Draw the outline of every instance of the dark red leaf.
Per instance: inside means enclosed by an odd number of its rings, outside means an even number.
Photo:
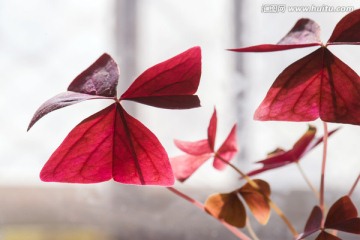
[[[288,151],[285,151],[281,149],[277,149],[269,155],[266,159],[256,162],[264,165],[259,169],[254,170],[246,174],[249,176],[253,176],[262,172],[277,168],[296,162],[300,161],[305,155],[323,141],[323,137],[315,137],[316,129],[313,125],[309,125],[308,129],[303,135],[293,146],[293,148]],[[328,136],[330,136],[340,128],[338,128],[329,132]]]
[[[270,217],[270,206],[267,200],[264,196],[263,193],[265,196],[270,197],[271,192],[270,187],[270,185],[266,182],[264,181],[259,179],[255,179],[254,182],[256,182],[260,189],[263,194],[262,194],[258,192],[259,191],[255,189],[248,183],[247,183],[237,191],[240,193],[240,194],[244,199],[253,215],[259,223],[265,225],[268,221]]]
[[[341,19],[336,26],[329,40],[328,39],[328,44],[360,44],[360,9],[354,10],[356,11],[351,12]]]
[[[211,150],[214,151],[215,145],[215,141],[217,129],[217,117],[216,110],[214,107],[214,111],[209,123],[208,130],[208,142]]]
[[[228,162],[232,161],[231,160],[237,152],[238,151],[236,137],[236,123],[231,130],[228,136],[216,153],[215,156],[213,164],[214,168],[218,169],[219,170],[223,170],[227,165],[224,161]]]
[[[238,197],[236,192],[230,192],[232,193],[214,194],[209,196],[205,203],[205,209],[213,216],[221,220],[223,220],[229,224],[240,228],[244,227],[246,223],[246,212],[244,207],[242,203]]]
[[[105,53],[98,59],[88,68],[75,78],[69,86],[67,91],[72,91],[87,94],[100,96],[111,97],[116,97],[116,89],[118,82],[119,75],[119,71],[118,67],[116,63],[111,56]]]
[[[133,101],[147,105],[160,108],[171,109],[187,109],[200,107],[200,100],[198,96],[196,95],[183,95],[179,96],[163,96],[147,97],[143,97],[131,99]]]
[[[28,130],[40,119],[47,114],[55,110],[68,106],[87,100],[94,99],[110,99],[107,97],[100,96],[71,92],[66,92],[59,94],[48,100],[40,106],[36,112],[31,120],[27,130]]]
[[[360,234],[360,219],[358,216],[357,209],[348,196],[344,196],[337,201],[331,206],[327,215],[325,223],[325,227],[342,231],[356,234]]]
[[[201,140],[193,142],[184,141],[178,140],[174,140],[175,145],[181,150],[186,153],[191,155],[195,155],[196,156],[206,154],[214,152],[210,149],[209,144],[207,139],[203,139],[205,140]]]
[[[231,51],[242,52],[265,52],[278,51],[292,49],[297,48],[301,48],[321,45],[320,34],[320,28],[317,23],[310,19],[299,19],[292,29],[288,32],[286,36],[281,39],[277,44],[265,44],[248,47],[235,49],[230,49]]]
[[[44,181],[49,181],[79,183],[92,183],[106,181],[112,178],[116,181],[128,184],[155,185],[169,186],[174,183],[174,179],[170,164],[166,153],[162,146],[153,133],[144,126],[137,120],[127,114],[120,104],[115,103],[86,119],[73,129],[58,148],[52,155],[41,171],[40,177]]]
[[[322,231],[315,240],[342,240],[342,239],[335,236],[324,231]]]
[[[148,69],[137,78],[124,94],[123,93],[120,99],[123,100],[129,100],[136,101],[139,97],[142,103],[151,105],[154,99],[150,98],[147,100],[148,97],[160,97],[156,99],[158,107],[166,106],[170,96],[180,96],[193,95],[197,90],[199,84],[201,73],[201,52],[200,47],[194,47],[170,59],[156,65]],[[182,101],[174,101],[170,108],[188,108],[189,106],[188,102],[183,103]],[[166,97],[164,99],[165,103],[162,103],[162,97]]]
[[[323,121],[354,124],[360,124],[360,101],[360,80],[358,75],[349,67],[325,48],[319,48],[319,49],[292,64],[288,67],[280,74],[271,87],[262,103],[256,111],[254,118],[258,120],[312,121],[320,117]]]
[[[321,207],[315,206],[312,211],[306,223],[305,228],[303,233],[298,236],[296,240],[298,240],[303,239],[317,231],[320,230],[321,226],[322,216],[322,212],[320,208]]]
[[[192,155],[184,155],[176,157],[171,158],[170,160],[173,171],[176,179],[180,181],[181,182],[183,182],[189,178],[198,168],[212,156],[212,154],[204,154],[202,155],[196,155],[198,156]]]

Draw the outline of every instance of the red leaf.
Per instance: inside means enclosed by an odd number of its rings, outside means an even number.
[[[181,150],[186,153],[188,154],[197,156],[205,154],[213,153],[214,152],[210,149],[209,144],[207,139],[203,140],[201,140],[193,142],[190,142],[178,140],[174,140],[175,145]]]
[[[236,192],[230,192],[232,193],[214,194],[209,196],[205,203],[205,209],[213,216],[221,220],[223,220],[229,224],[240,228],[244,227],[246,223],[246,212],[244,207],[242,203],[238,197]]]
[[[213,164],[214,168],[219,169],[217,170],[222,170],[228,165],[223,161],[230,162],[233,157],[237,152],[238,151],[236,137],[236,123],[231,130],[227,138],[218,150],[215,155],[215,156]]]
[[[120,99],[123,100],[127,100],[138,101],[142,103],[149,104],[153,103],[153,99],[147,97],[158,97],[156,100],[158,107],[167,107],[168,98],[172,96],[183,96],[193,95],[197,90],[199,84],[201,73],[201,52],[200,47],[194,47],[168,60],[158,64],[148,69],[137,78],[124,94],[123,93]],[[171,108],[189,108],[188,102],[183,103],[182,101],[172,102]],[[161,103],[164,98],[165,103]],[[141,101],[138,100],[140,97]]]
[[[119,75],[119,71],[118,67],[116,63],[111,56],[105,53],[99,58],[88,68],[75,78],[69,86],[67,91],[72,91],[87,94],[100,96],[111,97],[116,97],[116,89],[118,82]]]
[[[329,45],[334,44],[360,44],[360,9],[358,9],[352,12],[351,12],[341,19],[336,26],[328,42]]]
[[[242,52],[265,52],[278,51],[292,49],[297,48],[301,48],[321,45],[320,34],[320,28],[317,23],[310,19],[299,19],[296,23],[292,29],[288,32],[286,36],[281,39],[277,44],[265,44],[248,47],[235,49],[230,49],[231,51]]]
[[[27,130],[28,130],[40,119],[47,114],[55,110],[68,106],[87,100],[94,99],[110,99],[107,97],[99,96],[80,93],[72,92],[65,92],[60,94],[59,94],[48,100],[40,106],[36,112],[31,120]]]
[[[217,117],[216,110],[214,107],[214,111],[209,123],[208,130],[208,143],[210,147],[211,150],[214,151],[215,143],[216,134],[217,130]]]
[[[171,158],[170,160],[173,171],[176,179],[180,181],[181,182],[183,182],[189,178],[198,168],[212,156],[212,154],[206,154],[202,155],[196,155],[198,156],[190,155],[185,155]]]
[[[339,59],[334,56],[327,48],[320,48],[319,49],[292,64],[288,67],[280,74],[271,87],[262,103],[256,111],[254,118],[260,120],[311,121],[320,117],[323,121],[356,124],[360,124],[360,103],[358,100],[360,97],[360,80],[358,75],[349,67]]]
[[[187,109],[200,107],[200,100],[198,96],[196,95],[183,95],[179,96],[164,96],[146,97],[142,97],[131,99],[133,101],[151,106],[160,108],[171,109]]]
[[[315,240],[342,240],[342,239],[335,236],[324,231],[322,231]]]
[[[315,206],[312,211],[306,223],[306,225],[303,233],[298,236],[296,240],[298,240],[303,239],[317,231],[321,229],[322,213],[322,212],[320,208],[321,207]]]
[[[310,151],[323,141],[323,137],[319,137],[315,138],[316,130],[315,126],[309,125],[308,129],[303,135],[293,146],[293,148],[287,151],[280,149],[275,150],[273,153],[269,154],[265,160],[258,161],[255,163],[261,163],[263,164],[262,168],[247,173],[248,176],[253,176],[262,172],[277,168],[296,162],[298,162]],[[329,132],[328,136],[330,136],[340,128],[338,128]]]
[[[167,155],[160,143],[150,130],[149,130],[138,121],[126,113],[119,103],[115,103],[86,119],[73,129],[58,148],[52,155],[41,171],[40,177],[44,181],[68,182],[77,183],[92,183],[106,181],[112,178],[116,181],[128,184],[155,185],[159,185],[168,186],[173,184],[174,179]]]
[[[356,234],[360,234],[360,219],[358,216],[357,209],[348,196],[344,196],[337,201],[331,206],[327,215],[325,223],[325,227],[342,231]]]
[[[259,179],[255,179],[254,182],[256,182],[260,189],[263,194],[260,193],[255,189],[248,183],[247,183],[237,191],[240,193],[240,194],[244,199],[252,213],[256,219],[259,223],[265,225],[268,221],[270,217],[270,206],[267,200],[263,195],[264,194],[268,197],[270,197],[271,192],[270,187],[268,183],[264,181]]]

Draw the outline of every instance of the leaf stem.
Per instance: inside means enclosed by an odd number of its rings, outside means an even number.
[[[215,157],[219,159],[228,165],[234,170],[243,178],[249,183],[251,187],[252,187],[261,194],[263,195],[263,196],[270,206],[276,213],[284,222],[287,226],[295,238],[298,236],[298,232],[296,231],[294,227],[289,220],[282,211],[267,195],[262,192],[258,184],[254,181],[247,175],[241,171],[241,170],[231,163],[222,158],[219,154],[215,153]]]
[[[305,173],[299,162],[296,162],[296,165],[302,176],[311,190],[313,192],[317,199],[320,199],[320,195],[319,193],[313,185]]]
[[[327,154],[327,150],[328,136],[328,132],[327,123],[325,122],[323,122],[324,131],[323,142],[323,156],[321,170],[320,189],[320,202],[319,202],[322,213],[322,222],[321,226],[324,227],[325,206],[324,203],[324,193],[325,177],[325,173]]]
[[[357,179],[355,181],[348,194],[348,195],[350,198],[353,193],[358,183],[360,178],[360,173],[357,177]]]
[[[196,207],[203,211],[203,212],[207,213],[207,212],[204,205],[200,202],[190,197],[184,193],[173,187],[167,187],[167,189],[175,194],[180,197],[184,199],[192,204]],[[214,218],[216,219],[222,224],[223,224],[225,228],[226,228],[231,232],[237,237],[242,240],[251,240],[251,239],[238,229],[236,227],[232,226],[229,224],[220,219]]]
[[[247,216],[246,221],[246,227],[250,235],[253,239],[254,240],[260,240],[257,236],[254,230],[253,229],[249,218]]]

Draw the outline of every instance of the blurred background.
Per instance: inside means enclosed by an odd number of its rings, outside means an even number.
[[[202,102],[202,108],[177,111],[160,109],[127,102],[124,107],[154,132],[172,157],[182,153],[174,147],[173,139],[194,140],[205,138],[209,120],[215,105],[218,112],[218,124],[217,147],[225,139],[233,124],[238,123],[238,139],[240,151],[233,163],[247,172],[257,167],[253,162],[265,158],[267,153],[278,147],[289,149],[308,127],[307,123],[269,122],[253,121],[253,114],[277,75],[291,63],[311,52],[316,48],[299,49],[273,53],[243,54],[226,51],[226,49],[265,43],[276,43],[288,32],[299,18],[312,18],[322,27],[322,41],[326,42],[336,24],[348,12],[292,12],[272,13],[264,12],[264,4],[284,4],[288,6],[343,6],[359,8],[360,2],[356,0],[323,1],[279,0],[268,1],[234,0],[91,0],[0,0],[0,79],[1,83],[0,172],[0,239],[53,239],[57,240],[88,239],[237,239],[217,222],[163,188],[127,186],[112,182],[91,185],[48,183],[40,182],[38,175],[43,165],[73,127],[83,119],[108,105],[106,101],[92,100],[53,112],[42,119],[27,133],[26,128],[34,112],[44,101],[65,90],[71,81],[106,51],[117,60],[121,73],[118,92],[122,93],[138,75],[148,68],[194,46],[202,46],[202,78],[198,93]],[[326,173],[326,201],[328,205],[347,193],[360,171],[359,126],[345,125],[329,139],[328,162]],[[312,208],[317,202],[295,166],[288,166],[259,176],[271,184],[274,199],[301,231]],[[220,173],[213,169],[210,160],[184,184],[177,183],[176,187],[203,202],[210,193],[230,191],[244,184],[230,168]],[[276,215],[272,214],[269,225],[262,227],[250,218],[261,239],[291,239],[290,233]],[[306,173],[315,186],[319,185],[322,148],[318,147],[304,158],[301,163]],[[333,46],[330,50],[360,74],[360,49],[355,46]],[[360,193],[358,188],[351,199],[360,208]],[[323,134],[321,121],[314,121],[319,137]],[[329,124],[329,130],[336,128],[340,124]],[[342,235],[344,239],[356,239],[350,235]]]

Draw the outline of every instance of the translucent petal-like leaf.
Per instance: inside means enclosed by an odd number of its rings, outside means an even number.
[[[195,156],[212,153],[213,151],[211,150],[207,139],[203,139],[205,140],[201,140],[193,142],[184,141],[178,140],[174,140],[175,145],[182,151],[191,155],[197,155]]]
[[[342,239],[335,236],[326,232],[327,231],[322,231],[315,240],[342,240]]]
[[[186,180],[204,163],[213,155],[211,154],[203,154],[205,155],[200,155],[196,156],[192,155],[184,155],[176,157],[171,158],[170,160],[173,170],[176,179],[180,181],[180,182],[184,182]]]
[[[119,71],[118,67],[116,63],[111,56],[105,53],[98,59],[88,68],[75,78],[69,86],[67,91],[72,91],[87,94],[100,96],[111,97],[116,97],[116,89],[118,82],[119,75]]]
[[[217,130],[217,115],[216,110],[214,107],[214,111],[209,123],[208,130],[208,139],[209,145],[212,151],[214,151],[215,143],[216,134]]]
[[[157,104],[160,108],[163,105],[167,105],[168,98],[172,96],[178,96],[193,95],[197,90],[199,84],[201,73],[201,52],[200,47],[194,47],[170,59],[156,65],[148,69],[138,77],[128,89],[121,97],[121,100],[131,100],[136,101],[139,97],[142,103],[149,104],[152,102],[152,98],[147,97],[157,97]],[[188,108],[188,102],[177,101],[173,103],[172,108]],[[164,97],[165,104],[161,104],[162,98],[160,97]]]
[[[360,44],[360,9],[358,9],[352,12],[351,12],[341,19],[336,26],[329,40],[328,39],[328,44]]]
[[[322,216],[322,212],[320,208],[321,207],[315,206],[312,211],[306,223],[305,228],[303,233],[298,236],[296,240],[298,240],[303,239],[317,231],[320,230],[321,226]]]
[[[358,216],[357,209],[348,196],[344,196],[338,200],[331,206],[327,215],[325,223],[325,227],[342,231],[356,234],[360,234],[360,219]]]
[[[75,183],[93,183],[106,181],[112,178],[116,181],[128,184],[155,185],[169,186],[174,183],[174,179],[170,164],[166,153],[162,146],[155,136],[144,126],[138,121],[127,114],[120,104],[115,103],[86,119],[74,128],[68,135],[63,142],[53,154],[43,168],[41,172],[40,176],[43,181],[68,182]]]
[[[255,179],[254,182],[256,182],[260,189],[263,194],[262,194],[260,193],[255,189],[248,183],[247,183],[237,191],[240,193],[240,194],[244,199],[255,218],[259,223],[265,225],[268,221],[270,217],[270,210],[271,210],[267,200],[266,199],[263,195],[264,193],[269,198],[271,193],[270,186],[267,182],[264,181],[259,179]]]
[[[200,100],[198,96],[196,95],[182,95],[178,96],[162,96],[146,97],[142,97],[131,99],[133,101],[147,105],[160,108],[171,109],[188,109],[200,107]]]
[[[360,103],[358,100],[360,97],[360,80],[358,75],[349,67],[339,59],[334,56],[327,48],[320,48],[319,49],[303,58],[290,65],[280,74],[271,87],[262,103],[256,111],[254,118],[258,120],[310,121],[317,119],[319,117],[323,120],[329,122],[333,122],[355,124],[360,124]]]
[[[237,152],[238,150],[237,146],[236,133],[236,123],[231,130],[228,136],[216,153],[216,156],[219,156],[214,158],[213,167],[219,170],[223,170],[227,165],[224,161],[228,162],[232,161],[231,160]]]
[[[31,120],[27,130],[28,130],[40,119],[47,114],[55,110],[68,106],[87,100],[94,99],[109,99],[109,98],[101,96],[92,95],[73,92],[65,92],[60,94],[59,94],[48,100],[40,106],[36,112]]]
[[[285,50],[297,48],[301,48],[321,45],[320,34],[320,28],[317,23],[310,19],[300,19],[288,33],[285,37],[284,37],[276,44],[265,44],[248,47],[235,49],[230,49],[231,51],[242,52],[268,52]]]
[[[213,216],[221,220],[223,220],[229,224],[240,228],[244,227],[246,223],[246,212],[244,207],[242,203],[238,197],[236,192],[230,192],[232,193],[214,194],[209,196],[205,203],[205,209]]]

